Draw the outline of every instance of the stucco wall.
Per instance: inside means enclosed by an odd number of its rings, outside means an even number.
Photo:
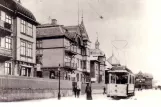
[[[43,48],[48,48],[59,47],[63,47],[63,42],[64,42],[63,38],[61,39],[44,39],[42,43],[43,44]]]
[[[63,61],[64,49],[62,48],[58,48],[60,49],[44,49],[43,52],[43,58],[42,59],[43,67],[58,67],[60,63],[61,67],[63,65]]]

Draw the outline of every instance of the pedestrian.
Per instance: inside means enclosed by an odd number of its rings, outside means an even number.
[[[106,94],[106,88],[104,86],[103,90],[103,94]]]
[[[77,88],[78,87],[74,86],[73,91],[76,98],[77,92]]]
[[[77,98],[79,98],[80,92],[80,88],[78,86],[77,88]]]
[[[86,96],[87,101],[88,100],[92,100],[92,92],[91,87],[88,82],[85,90]]]

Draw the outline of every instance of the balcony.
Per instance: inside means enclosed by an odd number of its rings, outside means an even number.
[[[72,55],[76,55],[77,53],[77,47],[75,46],[67,46],[66,48],[65,46],[65,50],[68,54]]]
[[[0,20],[0,30],[1,34],[0,32],[0,37],[8,36],[11,35],[12,31],[12,25],[8,23],[7,23],[4,21]]]
[[[77,64],[75,63],[69,62],[65,62],[65,63],[64,67],[68,69],[74,70],[77,69]]]
[[[4,48],[0,47],[0,57],[1,61],[5,61],[10,59],[11,57],[12,59],[12,54],[11,50]]]

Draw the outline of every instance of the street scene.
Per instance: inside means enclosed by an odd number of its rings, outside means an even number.
[[[160,40],[161,30],[161,15],[157,14],[161,11],[159,1],[141,0],[67,0],[0,0],[0,102],[6,102],[16,104],[20,104],[21,103],[25,105],[30,102],[39,105],[51,103],[58,100],[65,101],[81,101],[85,100],[112,101],[148,101],[153,100],[158,102],[161,97],[161,70],[160,66],[161,56],[161,44]]]

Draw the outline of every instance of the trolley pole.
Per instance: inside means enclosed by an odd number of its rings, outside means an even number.
[[[59,65],[58,71],[59,73],[59,83],[58,96],[58,100],[62,99],[61,98],[60,89],[60,63]]]

